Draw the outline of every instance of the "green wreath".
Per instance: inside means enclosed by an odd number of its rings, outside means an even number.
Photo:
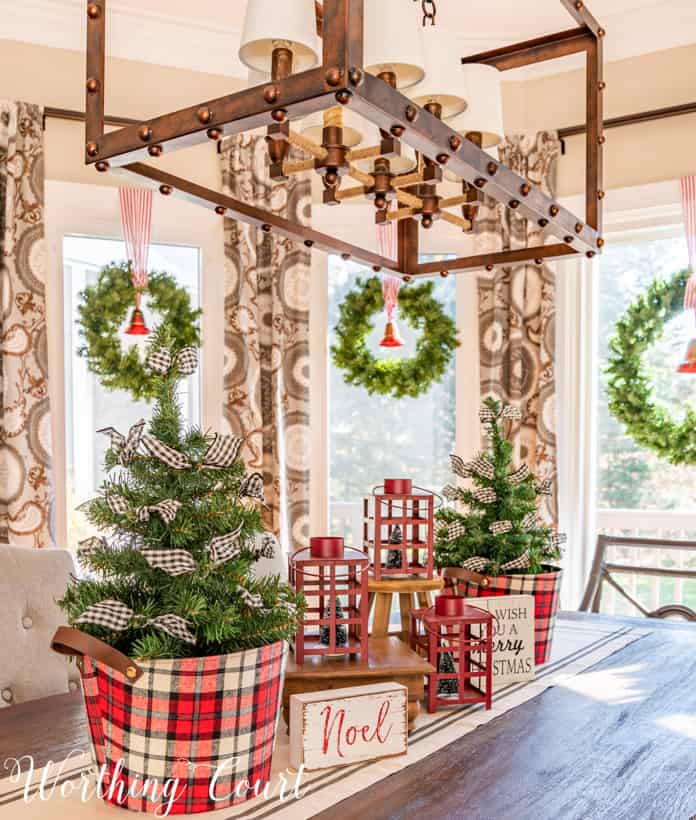
[[[684,270],[674,274],[670,280],[656,280],[632,303],[616,325],[616,332],[609,344],[610,356],[607,368],[609,408],[613,416],[625,425],[627,432],[637,443],[652,450],[672,464],[696,464],[696,415],[691,407],[687,408],[685,420],[680,424],[674,421],[665,408],[654,402],[652,387],[643,367],[642,357],[649,347],[662,336],[666,324],[683,310],[684,295],[689,271]]]
[[[426,392],[433,383],[441,380],[459,344],[455,322],[445,314],[441,304],[432,296],[433,282],[428,282],[418,286],[402,288],[399,294],[398,314],[414,329],[422,332],[416,344],[416,355],[408,359],[377,359],[368,349],[366,341],[374,326],[371,320],[373,315],[384,310],[381,280],[376,276],[365,281],[357,280],[357,288],[348,293],[340,307],[340,317],[335,329],[336,343],[331,349],[334,365],[344,371],[345,383],[364,386],[368,392],[397,397],[416,397]]]
[[[99,377],[102,384],[109,389],[125,389],[137,400],[152,400],[155,392],[154,376],[146,368],[135,346],[124,352],[119,337],[119,330],[134,305],[136,292],[132,282],[128,263],[114,263],[102,268],[95,284],[81,292],[78,323],[84,343],[77,351],[79,355],[87,359],[88,369]],[[150,307],[171,325],[173,341],[177,347],[200,346],[200,332],[197,322],[202,312],[192,308],[189,296],[185,289],[178,286],[172,276],[163,272],[151,272],[147,292]]]

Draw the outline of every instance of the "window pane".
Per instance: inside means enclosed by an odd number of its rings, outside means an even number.
[[[614,332],[615,323],[634,299],[656,278],[670,278],[675,272],[688,266],[686,243],[683,237],[658,239],[611,246],[603,255],[601,265],[599,311],[599,353],[600,389],[599,393],[598,492],[599,507],[605,509],[645,509],[666,510],[692,507],[695,495],[696,468],[672,466],[651,451],[638,446],[625,432],[622,425],[610,415],[607,404],[605,367],[607,363],[609,341]],[[685,353],[688,340],[695,335],[693,314],[683,313],[668,324],[662,338],[647,354],[645,360],[656,398],[676,420],[683,420],[688,403],[696,403],[696,378],[675,372]]]
[[[346,536],[347,543],[362,545],[362,498],[385,478],[406,477],[425,488],[439,490],[449,479],[449,454],[454,451],[456,422],[455,407],[455,368],[453,359],[451,367],[440,384],[433,385],[428,393],[417,398],[396,399],[376,394],[369,395],[363,387],[347,385],[340,370],[330,365],[330,473],[331,533]],[[329,321],[332,332],[339,318],[339,308],[347,292],[353,287],[358,276],[364,279],[372,275],[372,271],[332,255],[329,259]],[[419,334],[397,315],[396,320],[405,344],[402,348],[393,349],[379,347],[386,321],[386,314],[373,316],[374,328],[368,343],[375,356],[382,357],[411,357]],[[435,294],[451,317],[456,318],[456,277],[435,280]],[[331,332],[330,344],[336,340]]]
[[[151,419],[151,406],[144,402],[137,402],[125,391],[104,389],[97,377],[88,371],[85,359],[76,354],[82,342],[77,323],[80,291],[95,282],[101,268],[113,261],[126,259],[124,243],[120,241],[78,236],[65,236],[63,246],[63,259],[65,294],[65,418],[68,545],[73,549],[77,542],[93,533],[84,515],[75,510],[81,503],[92,498],[104,478],[103,459],[108,440],[103,434],[96,435],[96,430],[111,426],[124,434],[140,419]],[[169,272],[188,292],[194,308],[200,305],[199,270],[199,248],[169,245],[150,245],[149,263],[150,269]],[[190,424],[198,424],[200,419],[200,368],[182,383],[181,394],[185,417]],[[126,335],[124,331],[130,318],[130,310],[121,331],[121,342],[124,347],[134,344],[144,347],[148,337]],[[142,303],[147,325],[152,329],[162,320],[150,307],[145,293]]]

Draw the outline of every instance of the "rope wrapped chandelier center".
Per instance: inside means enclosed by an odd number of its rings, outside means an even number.
[[[249,70],[248,89],[105,134],[104,105],[107,0],[90,0],[87,5],[86,162],[102,172],[110,170],[138,177],[141,183],[201,204],[217,213],[349,258],[409,281],[413,278],[527,262],[539,264],[582,252],[591,257],[601,250],[602,152],[603,40],[605,33],[581,0],[560,0],[575,23],[575,28],[471,56],[458,57],[455,39],[438,24],[435,0],[263,0],[248,0],[239,55]],[[487,152],[503,140],[502,76],[505,71],[576,53],[585,53],[587,72],[586,214],[581,219]],[[352,245],[171,174],[143,160],[158,160],[165,152],[261,127],[266,129],[270,180],[281,181],[310,169],[322,177],[324,203],[331,206],[362,198],[373,201],[377,224],[397,223],[398,239],[395,259]],[[427,263],[419,262],[419,232],[441,221],[470,233],[485,193],[543,228],[543,243],[536,247]],[[290,160],[290,146],[298,148],[307,158]]]

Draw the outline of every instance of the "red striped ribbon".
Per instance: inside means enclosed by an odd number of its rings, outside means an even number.
[[[396,259],[397,255],[398,233],[398,222],[394,220],[377,225],[378,250],[380,255],[390,259]],[[385,273],[383,277],[383,294],[388,320],[392,321],[394,312],[398,304],[398,295],[401,284],[401,279]],[[398,207],[396,201],[392,201],[390,208]]]
[[[696,311],[696,176],[688,176],[681,179],[681,191],[683,212],[691,274],[686,287],[684,303],[685,309],[692,309]]]
[[[151,229],[152,201],[152,191],[140,188],[120,188],[119,192],[122,226],[127,256],[131,266],[131,274],[134,287],[139,291],[146,290],[148,283],[148,260]],[[140,300],[140,294],[138,294],[138,305]]]

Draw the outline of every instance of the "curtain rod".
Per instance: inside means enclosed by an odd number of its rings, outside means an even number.
[[[696,102],[683,104],[626,115],[604,120],[604,130],[609,129],[648,122],[696,113]],[[84,121],[85,117],[84,112],[74,110],[50,107],[44,107],[44,119],[49,118],[73,121]],[[103,118],[106,125],[120,127],[140,124],[140,120],[129,118],[111,116],[107,115]],[[584,134],[587,127],[584,124],[562,128],[558,130],[559,138],[563,141],[569,137]]]

